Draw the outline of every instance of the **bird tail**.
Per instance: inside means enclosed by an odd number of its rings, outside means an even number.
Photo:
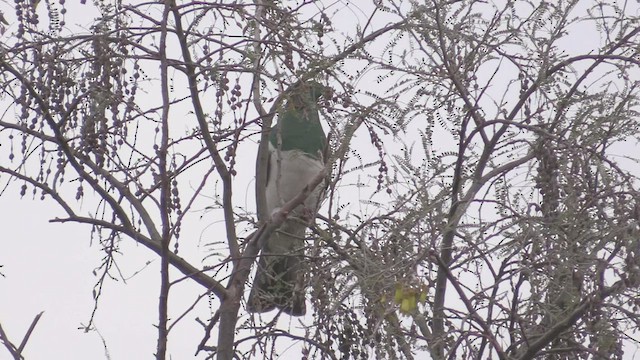
[[[298,236],[286,232],[286,226],[272,235],[263,248],[253,285],[247,303],[247,312],[266,312],[277,308],[292,316],[300,316],[306,314],[305,297],[305,285],[304,272],[302,268],[302,263],[304,255],[304,232],[306,226],[300,231],[299,224],[295,230]]]

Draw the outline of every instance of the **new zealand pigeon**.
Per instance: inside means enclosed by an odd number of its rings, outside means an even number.
[[[320,122],[317,102],[326,88],[315,82],[297,84],[289,93],[286,104],[278,115],[278,122],[270,131],[266,189],[266,213],[270,215],[300,193],[307,184],[320,173],[324,166],[327,141]],[[251,312],[265,312],[277,308],[290,315],[295,316],[305,315],[305,275],[302,266],[305,250],[305,233],[309,224],[315,217],[321,197],[323,184],[319,184],[303,203],[291,212],[280,228],[272,234],[263,247],[255,278],[247,304],[247,310]]]

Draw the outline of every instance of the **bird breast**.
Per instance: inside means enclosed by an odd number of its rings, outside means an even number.
[[[278,151],[273,148],[271,152],[269,177],[266,190],[266,201],[269,214],[272,214],[274,210],[282,206],[300,193],[306,185],[310,183],[315,176],[323,169],[323,163],[319,160],[309,156],[303,152],[298,150]],[[317,210],[319,195],[323,186],[321,182],[314,190],[304,202],[306,208]]]

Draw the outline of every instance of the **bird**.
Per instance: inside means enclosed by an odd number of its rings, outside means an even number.
[[[286,103],[278,113],[277,124],[271,129],[269,137],[267,175],[265,191],[266,203],[266,215],[270,216],[280,209],[283,205],[295,197],[323,170],[327,155],[327,138],[321,125],[318,107],[318,101],[327,88],[313,80],[293,85],[286,95]],[[256,274],[247,303],[247,311],[252,312],[266,312],[276,308],[291,316],[301,316],[306,313],[305,296],[305,277],[303,265],[305,250],[305,233],[309,225],[314,219],[321,201],[324,184],[324,180],[309,195],[302,204],[289,213],[281,226],[271,234],[262,247]]]

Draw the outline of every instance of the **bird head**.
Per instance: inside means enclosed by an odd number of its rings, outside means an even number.
[[[307,89],[306,90],[312,100],[316,101],[320,98],[327,95],[327,94],[330,90],[331,89],[327,87],[316,81],[311,81],[306,84]]]
[[[313,81],[298,82],[291,86],[289,90],[289,99],[292,100],[295,105],[302,104],[311,105],[316,103],[322,97],[330,97],[331,89],[328,87],[316,81],[312,80]]]

